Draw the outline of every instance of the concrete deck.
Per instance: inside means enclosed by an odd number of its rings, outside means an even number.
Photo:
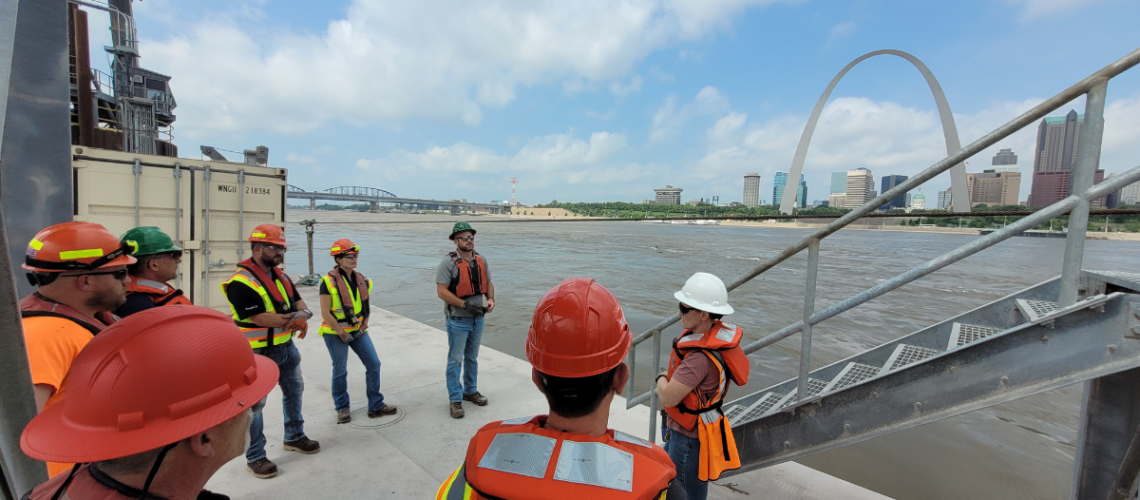
[[[463,460],[470,437],[487,422],[548,412],[545,400],[530,380],[530,363],[483,346],[479,358],[479,391],[490,399],[490,404],[480,408],[465,402],[466,418],[450,419],[444,376],[447,342],[445,332],[376,307],[372,308],[371,333],[381,361],[381,388],[387,402],[403,410],[398,416],[368,419],[365,414],[364,368],[352,354],[349,359],[349,387],[353,408],[353,424],[338,426],[331,396],[331,362],[326,348],[316,332],[320,321],[311,321],[308,337],[295,341],[301,353],[305,389],[303,401],[306,434],[321,443],[321,453],[310,455],[282,451],[283,421],[279,388],[270,393],[264,413],[268,457],[279,466],[279,476],[264,481],[247,473],[244,458],[235,459],[216,474],[207,487],[235,498],[276,500],[317,498],[333,495],[340,498],[433,498],[438,487]],[[710,486],[710,499],[739,499],[746,496],[788,500],[837,498],[879,500],[886,497],[793,462],[723,479]],[[625,400],[619,397],[612,402],[610,427],[646,438],[649,409],[642,405],[626,411]],[[315,287],[301,289],[311,310],[319,307]],[[381,427],[357,427],[388,423],[386,419],[399,420]]]

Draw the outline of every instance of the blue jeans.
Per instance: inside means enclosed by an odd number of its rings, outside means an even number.
[[[477,392],[478,355],[484,323],[484,317],[448,317],[446,322],[449,344],[449,350],[446,371],[446,381],[450,402],[462,402],[462,395],[469,395]],[[462,386],[460,382],[460,376],[462,368]]]
[[[334,404],[337,411],[350,409],[350,399],[347,388],[347,371],[348,353],[349,347],[358,356],[366,370],[366,389],[369,411],[379,411],[384,405],[384,397],[379,389],[380,383],[380,369],[381,365],[369,334],[365,333],[360,337],[350,343],[345,343],[337,334],[331,333],[322,336],[331,357],[333,365],[332,378],[332,395]]]
[[[690,500],[703,500],[707,499],[708,482],[699,480],[699,463],[700,443],[698,438],[693,438],[674,431],[669,431],[669,440],[664,447],[676,467],[677,475],[676,480],[686,492],[687,496]]]
[[[305,437],[301,412],[304,384],[300,367],[300,355],[293,341],[283,344],[266,348],[255,349],[254,353],[265,355],[276,363],[280,370],[279,384],[283,393],[284,431],[284,441],[291,442]],[[247,461],[252,462],[266,458],[263,416],[262,411],[267,400],[263,399],[253,406],[254,415],[250,428],[250,446],[246,453]]]

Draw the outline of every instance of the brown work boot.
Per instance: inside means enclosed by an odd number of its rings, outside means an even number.
[[[272,478],[278,474],[277,466],[271,461],[266,458],[263,458],[256,461],[247,463],[247,470],[255,477],[262,479]]]
[[[463,418],[465,413],[461,402],[451,402],[450,405],[450,413],[452,418]]]
[[[337,424],[343,424],[351,422],[351,413],[350,409],[346,409],[337,411]]]
[[[314,454],[320,452],[320,446],[318,441],[312,440],[306,437],[303,437],[297,440],[289,442],[284,442],[284,450],[289,451],[294,451],[306,454]]]
[[[383,407],[375,411],[369,410],[367,414],[369,418],[375,418],[383,416],[392,415],[397,414],[397,408],[393,406],[385,404]]]
[[[463,395],[463,399],[467,401],[473,402],[476,406],[484,406],[488,404],[488,399],[482,395],[478,392],[467,395]]]

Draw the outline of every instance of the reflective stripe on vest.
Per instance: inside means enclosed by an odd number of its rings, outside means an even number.
[[[348,290],[353,306],[353,314],[351,318],[346,317],[340,291],[341,287],[337,281],[345,281],[343,276],[338,276],[339,280],[333,277],[333,272],[339,272],[335,269],[321,278],[330,295],[332,312],[338,323],[346,333],[353,333],[359,330],[364,317],[362,294],[359,287],[361,278],[366,281],[368,294],[370,294],[373,286],[372,280],[356,272],[357,284],[354,290]],[[322,319],[322,325],[318,331],[319,335],[336,334],[335,330]],[[352,288],[350,284],[344,283],[348,288]]]
[[[269,346],[269,337],[272,336],[272,345],[281,345],[291,340],[292,332],[283,332],[276,328],[263,327],[251,322],[240,319],[235,308],[231,302],[231,316],[237,326],[242,330],[253,349],[261,348]],[[252,273],[247,270],[239,268],[232,278],[220,285],[223,292],[228,298],[227,290],[230,283],[239,282],[253,289],[262,299],[267,312],[277,313],[277,308],[271,296]],[[283,285],[278,279],[274,281],[285,300],[283,307],[287,309],[291,308],[291,303]]]

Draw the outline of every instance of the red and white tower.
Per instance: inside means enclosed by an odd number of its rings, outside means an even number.
[[[517,179],[513,177],[512,177],[510,183],[511,181],[512,188],[511,205],[512,207],[517,205],[517,204],[515,196],[515,186]]]

